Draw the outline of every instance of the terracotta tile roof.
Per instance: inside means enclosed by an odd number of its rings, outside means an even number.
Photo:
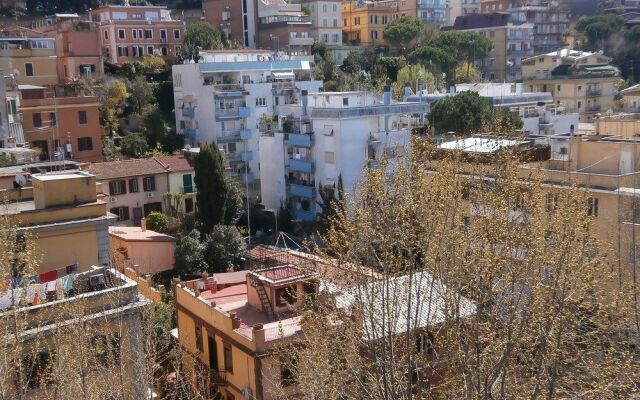
[[[167,168],[171,172],[182,172],[193,171],[194,168],[190,161],[182,155],[172,155],[170,156],[165,156],[157,157],[157,160]]]
[[[144,159],[136,159],[112,161],[93,163],[90,164],[84,169],[96,176],[97,180],[108,180],[118,178],[146,175],[162,174],[167,172],[166,168],[158,161],[153,158],[148,158]]]

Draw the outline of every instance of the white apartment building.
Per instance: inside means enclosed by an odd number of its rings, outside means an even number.
[[[423,119],[427,106],[421,103],[391,102],[391,94],[388,90],[382,98],[370,92],[336,92],[302,93],[300,117],[281,117],[277,127],[266,129],[260,137],[260,173],[262,202],[267,209],[277,209],[286,201],[292,209],[296,218],[302,220],[313,220],[319,209],[317,202],[319,198],[318,190],[321,185],[331,185],[337,187],[340,177],[347,195],[353,195],[360,180],[365,167],[377,168],[381,160],[386,157],[393,166],[393,157],[405,152],[410,141],[411,129]]]
[[[194,146],[215,142],[225,152],[228,171],[253,187],[257,191],[260,165],[257,126],[264,114],[268,120],[280,115],[289,115],[300,110],[300,94],[302,90],[318,92],[322,86],[322,81],[310,80],[310,65],[308,61],[276,58],[272,51],[244,49],[203,52],[201,62],[173,66],[172,72],[173,76],[177,131],[185,136],[185,143]]]

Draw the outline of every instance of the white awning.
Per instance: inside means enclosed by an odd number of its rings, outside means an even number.
[[[294,79],[295,77],[294,73],[292,72],[272,72],[272,75],[274,79],[279,80],[287,80]]]

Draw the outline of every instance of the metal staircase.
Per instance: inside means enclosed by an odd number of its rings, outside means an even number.
[[[278,318],[270,302],[263,282],[257,276],[250,274],[250,281],[252,287],[256,288],[257,293],[261,303],[263,309],[267,315],[270,321],[274,321]]]

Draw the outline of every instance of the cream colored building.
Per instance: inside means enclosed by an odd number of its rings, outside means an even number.
[[[299,2],[308,9],[312,23],[311,30],[311,34],[316,42],[320,42],[324,43],[329,47],[335,47],[342,46],[342,27],[343,25],[341,0],[326,0],[322,1],[316,0],[303,0]]]
[[[42,33],[25,28],[15,27],[0,32],[0,70],[5,74],[14,74],[21,85],[28,85],[49,86],[58,84],[57,61],[55,46],[55,38],[48,37]]]
[[[597,114],[614,108],[614,97],[616,93],[616,84],[620,77],[619,70],[610,64],[612,58],[596,53],[592,53],[566,49],[562,49],[555,52],[534,56],[522,61],[522,72],[525,91],[532,92],[551,92],[557,105],[563,105],[568,112],[577,112],[581,114],[581,121],[590,121]]]
[[[627,112],[640,112],[640,84],[635,85],[620,91],[622,95],[623,101],[623,110]]]
[[[114,226],[109,228],[109,233],[111,250],[111,254],[118,269],[123,270],[130,267],[140,275],[149,274],[155,274],[167,270],[173,269],[174,265],[174,256],[176,239],[172,236],[146,229],[145,219],[143,219],[140,227],[130,227]]]

